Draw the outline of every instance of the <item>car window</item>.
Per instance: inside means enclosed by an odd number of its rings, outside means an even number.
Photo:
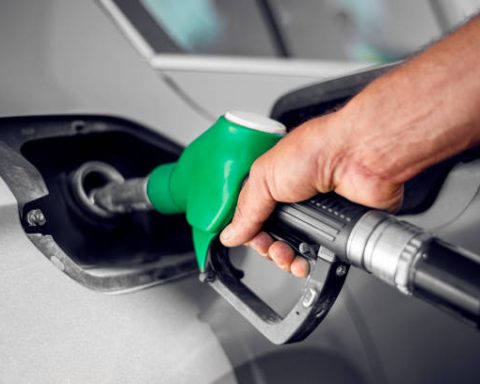
[[[310,59],[327,59],[362,61],[380,61],[385,62],[397,60],[411,53],[440,36],[441,32],[429,0],[364,0],[360,1],[350,0],[302,0],[298,1],[282,0],[271,0],[279,17],[283,32],[292,56]]]
[[[480,0],[468,0],[468,8],[465,0],[457,2],[445,2],[438,0],[365,0],[360,2],[351,0],[158,0],[102,0],[113,1],[156,54],[175,53],[180,54],[267,57],[292,57],[304,59],[342,60],[388,62],[402,58],[437,39],[454,25],[479,8]],[[451,18],[456,11],[456,19]]]
[[[237,56],[263,56],[269,57],[278,56],[256,0],[180,0],[113,0],[119,9],[124,13],[132,24],[157,54],[166,53]]]

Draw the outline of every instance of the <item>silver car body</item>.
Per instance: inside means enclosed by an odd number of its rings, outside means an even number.
[[[480,336],[476,331],[424,303],[402,295],[360,271],[351,271],[342,294],[324,323],[304,342],[289,346],[272,346],[206,285],[201,284],[195,276],[176,282],[126,294],[108,295],[87,289],[63,274],[28,239],[20,224],[16,199],[5,182],[0,179],[0,383],[128,383],[151,382],[167,383],[304,382],[466,382],[477,382],[480,375]],[[33,1],[2,2],[0,6],[0,116],[82,113],[121,116],[137,121],[185,146],[210,125],[215,117],[229,109],[243,109],[266,114],[279,96],[295,88],[359,70],[366,65],[345,62],[299,61],[286,62],[273,59],[240,59],[193,57],[142,56],[120,31],[103,5],[90,1],[57,0]],[[480,242],[477,235],[480,224],[480,163],[475,162],[453,169],[434,204],[426,213],[408,219],[436,232],[453,242],[480,253]],[[251,281],[258,284],[266,297],[284,307],[294,299],[299,283],[259,258],[247,254],[244,266]]]

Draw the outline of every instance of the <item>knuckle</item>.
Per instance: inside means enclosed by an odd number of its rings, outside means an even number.
[[[259,159],[255,160],[251,167],[249,179],[254,179],[252,180],[258,179],[263,177],[263,166],[261,158],[257,158]]]
[[[234,216],[232,221],[236,223],[243,222],[245,217],[244,210],[243,206],[240,204],[238,205],[237,205]]]

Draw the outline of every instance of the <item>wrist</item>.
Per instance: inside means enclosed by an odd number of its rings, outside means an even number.
[[[381,101],[382,97],[367,95],[352,99],[345,107],[337,112],[337,124],[342,130],[342,135],[345,141],[345,149],[337,167],[353,169],[367,176],[394,183],[403,183],[421,171],[418,159],[424,156],[422,152],[422,139],[420,135],[415,134],[404,127],[404,123],[392,116],[388,109],[382,112]]]

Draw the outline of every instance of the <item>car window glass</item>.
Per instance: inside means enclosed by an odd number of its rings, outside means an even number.
[[[184,52],[194,54],[234,55],[249,56],[274,56],[275,52],[255,0],[181,0],[141,0],[143,6],[147,9],[157,22]]]
[[[156,54],[171,53],[202,55],[212,55],[266,57],[284,56],[305,59],[340,60],[388,62],[405,57],[437,39],[454,25],[479,8],[480,0],[464,0],[450,3],[438,0],[294,0],[112,0],[127,17],[132,25],[143,37]],[[452,16],[456,12],[456,21]]]
[[[438,38],[441,31],[429,0],[364,0],[360,1],[350,0],[303,0],[293,2],[289,0],[270,0],[275,7],[288,45],[293,56],[302,58],[343,59],[358,61],[390,61],[402,58]]]

